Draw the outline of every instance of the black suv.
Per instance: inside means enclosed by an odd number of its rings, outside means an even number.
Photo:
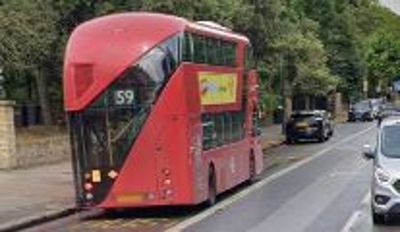
[[[289,121],[286,125],[286,139],[288,144],[290,144],[298,141],[301,139],[316,139],[321,142],[328,140],[333,134],[334,130],[334,122],[331,117],[330,113],[324,110],[314,110],[312,111],[299,111],[292,113]]]

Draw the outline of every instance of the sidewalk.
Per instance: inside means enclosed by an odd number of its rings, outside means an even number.
[[[282,133],[282,125],[280,124],[275,124],[265,127],[262,128],[261,143],[263,150],[266,149],[280,145],[284,142],[285,138],[283,134]]]
[[[0,171],[0,231],[9,230],[13,228],[17,225],[29,224],[37,220],[55,216],[72,209],[74,205],[74,192],[70,162],[64,162],[59,164],[35,167],[30,169],[6,171]]]
[[[52,218],[74,209],[74,189],[72,177],[71,165],[69,161],[58,164],[41,166],[22,170],[0,171],[0,231],[6,231],[17,227],[23,225],[31,224],[44,219]],[[283,138],[280,125],[273,125],[262,129],[262,143],[263,149],[270,148],[279,145],[283,142]]]

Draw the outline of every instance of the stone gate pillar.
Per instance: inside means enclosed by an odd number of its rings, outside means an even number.
[[[0,169],[8,169],[16,167],[17,163],[16,154],[16,137],[14,121],[14,108],[15,102],[11,101],[0,100]]]

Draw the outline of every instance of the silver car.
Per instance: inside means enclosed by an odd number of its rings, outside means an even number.
[[[363,145],[363,153],[366,158],[373,160],[373,172],[371,198],[371,202],[373,222],[376,224],[382,224],[386,223],[389,216],[395,214],[400,214],[400,117],[386,119],[381,123],[378,134],[376,146],[374,150],[370,145]]]

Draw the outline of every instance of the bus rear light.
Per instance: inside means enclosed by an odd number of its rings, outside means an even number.
[[[92,182],[94,183],[98,183],[101,182],[101,174],[100,170],[92,170],[92,176],[91,174],[92,178]]]
[[[90,183],[85,183],[84,188],[86,191],[89,191],[93,189],[93,185]]]
[[[86,199],[88,200],[92,200],[93,198],[93,194],[89,193],[86,194]]]
[[[118,173],[116,171],[112,170],[109,172],[108,171],[108,175],[111,179],[115,179],[118,175]]]
[[[171,179],[165,179],[164,182],[165,185],[171,185],[172,182]]]
[[[86,180],[90,180],[91,178],[91,177],[90,173],[86,173],[85,172],[84,177]]]
[[[154,200],[155,198],[155,194],[153,193],[149,193],[147,196],[148,199],[150,200]]]
[[[170,197],[172,195],[173,191],[170,189],[166,189],[164,192],[166,197]]]
[[[168,169],[163,169],[162,173],[166,176],[169,176],[170,174],[170,170]]]

